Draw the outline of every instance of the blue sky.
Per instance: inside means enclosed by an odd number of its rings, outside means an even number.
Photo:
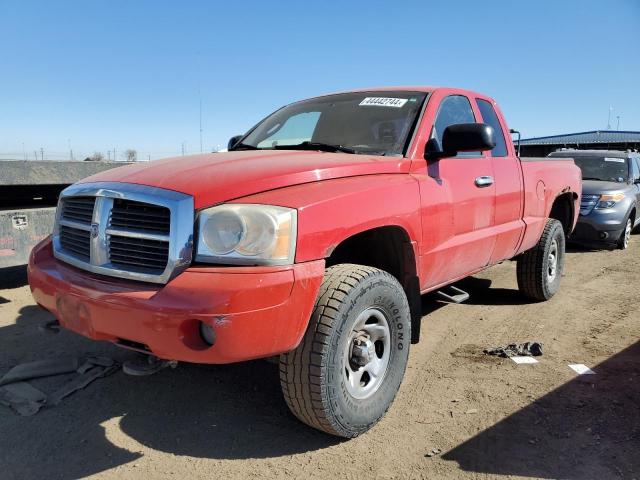
[[[201,92],[204,150],[225,144],[231,135],[244,132],[262,117],[286,103],[309,96],[356,87],[413,84],[461,86],[490,94],[499,102],[512,128],[520,129],[526,137],[606,128],[609,106],[613,107],[611,124],[615,130],[619,114],[621,130],[640,130],[640,0],[514,1],[345,1],[337,2],[59,1],[0,0],[0,159],[8,154],[22,159],[23,146],[30,158],[43,147],[47,159],[66,155],[70,143],[77,156],[97,151],[137,149],[141,156],[155,158],[179,154],[184,141],[187,153],[199,152],[199,88]]]

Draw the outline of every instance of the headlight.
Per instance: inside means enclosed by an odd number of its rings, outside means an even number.
[[[278,265],[294,263],[297,228],[297,213],[295,209],[275,206],[242,204],[226,204],[202,210],[198,217],[198,233],[196,261],[225,264],[254,265]]]
[[[616,193],[614,194],[605,194],[601,195],[599,200],[595,208],[598,209],[605,209],[612,208],[618,202],[625,198],[624,193]]]

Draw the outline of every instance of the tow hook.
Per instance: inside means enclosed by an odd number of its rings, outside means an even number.
[[[61,328],[60,324],[58,320],[53,320],[48,322],[47,322],[38,326],[39,331],[49,334],[56,334],[60,333],[60,328]]]
[[[123,364],[122,369],[125,374],[136,376],[147,376],[152,375],[168,367],[172,368],[176,368],[179,363],[175,360],[163,360],[153,355],[144,355],[144,357],[126,361]]]

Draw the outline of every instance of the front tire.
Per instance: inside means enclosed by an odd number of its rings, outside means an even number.
[[[559,288],[561,277],[564,270],[565,242],[565,237],[562,225],[558,220],[548,219],[541,237],[537,245],[520,256],[517,262],[517,278],[519,290],[528,297],[536,301],[546,301],[553,297]]]
[[[311,427],[336,436],[351,438],[366,432],[378,422],[392,404],[403,378],[407,362],[411,335],[409,305],[402,287],[392,275],[376,268],[351,264],[340,264],[327,269],[305,336],[296,349],[280,356],[280,380],[286,403],[297,418]]]
[[[628,248],[631,235],[633,228],[633,221],[630,216],[625,223],[625,228],[621,234],[621,235],[617,242],[617,248],[622,250],[626,250]]]

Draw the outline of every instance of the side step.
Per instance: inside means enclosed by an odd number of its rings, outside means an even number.
[[[466,292],[452,285],[449,285],[443,289],[436,292],[436,293],[441,299],[450,303],[454,303],[458,304],[464,302],[470,298],[470,295]]]

